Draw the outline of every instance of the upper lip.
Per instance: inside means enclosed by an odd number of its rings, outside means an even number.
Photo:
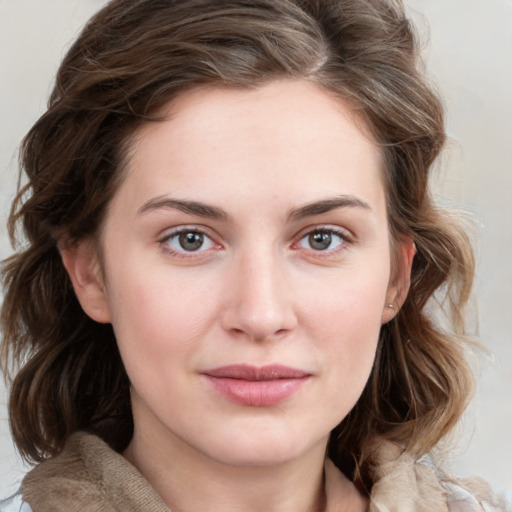
[[[204,374],[212,377],[221,378],[227,378],[252,381],[259,381],[283,379],[294,379],[307,377],[311,374],[302,370],[282,365],[273,364],[259,367],[243,364],[236,364],[216,368],[205,371]]]

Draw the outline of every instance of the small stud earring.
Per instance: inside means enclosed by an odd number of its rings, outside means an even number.
[[[391,303],[390,303],[386,305],[388,306],[387,307],[391,309],[395,309],[395,305]]]

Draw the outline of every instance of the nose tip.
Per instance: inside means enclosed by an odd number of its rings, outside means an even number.
[[[263,266],[261,260],[256,268],[252,266],[234,276],[237,284],[231,287],[229,298],[223,317],[223,328],[233,333],[246,336],[255,341],[261,341],[281,337],[294,328],[297,322],[291,298],[283,276],[276,268]]]
[[[263,341],[267,339],[281,335],[291,328],[291,324],[285,320],[283,312],[277,304],[263,301],[259,303],[251,302],[240,302],[231,309],[232,315],[226,316],[228,329],[234,332],[243,333],[256,341]]]

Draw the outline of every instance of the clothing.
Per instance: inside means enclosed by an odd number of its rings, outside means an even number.
[[[21,490],[23,498],[32,508],[34,512],[118,512],[170,512],[164,502],[139,472],[121,455],[115,452],[96,436],[81,432],[72,435],[64,450],[56,457],[37,466],[24,479]],[[448,481],[440,481],[432,467],[416,461],[409,455],[400,453],[400,449],[392,443],[381,441],[376,445],[374,457],[376,464],[374,468],[375,483],[372,490],[370,512],[508,512],[512,510],[488,493],[484,496],[481,489],[472,494],[461,485]],[[331,461],[326,462],[326,489],[328,510],[335,512],[336,492],[336,482],[343,477]]]
[[[35,467],[25,478],[22,484],[21,491],[23,498],[35,512],[70,512],[76,510],[83,512],[170,512],[165,504],[139,472],[121,455],[111,449],[101,440],[94,436],[80,432],[71,436],[63,451],[58,456]]]
[[[410,454],[402,453],[400,447],[393,443],[385,441],[376,442],[375,453],[372,458],[374,464],[374,484],[372,488],[372,503],[369,512],[512,512],[512,504],[506,503],[504,498],[492,492],[491,488],[481,479],[458,481],[445,476],[439,476],[433,464],[426,460],[416,460]]]

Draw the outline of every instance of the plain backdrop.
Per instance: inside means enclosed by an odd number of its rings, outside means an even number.
[[[494,356],[481,359],[478,391],[460,429],[460,440],[453,454],[452,469],[458,475],[479,474],[496,486],[512,489],[512,336],[510,326],[512,313],[512,0],[406,0],[406,5],[420,32],[428,75],[444,97],[448,113],[449,144],[437,172],[436,195],[442,203],[455,205],[473,213],[479,221],[481,242],[477,280],[480,338]],[[22,137],[43,111],[58,64],[68,46],[90,15],[105,4],[105,0],[0,0],[0,258],[8,257],[11,250],[6,234],[5,221],[17,180],[16,149]],[[5,390],[0,385],[0,498],[16,489],[26,469],[15,454],[10,438],[5,407]]]

